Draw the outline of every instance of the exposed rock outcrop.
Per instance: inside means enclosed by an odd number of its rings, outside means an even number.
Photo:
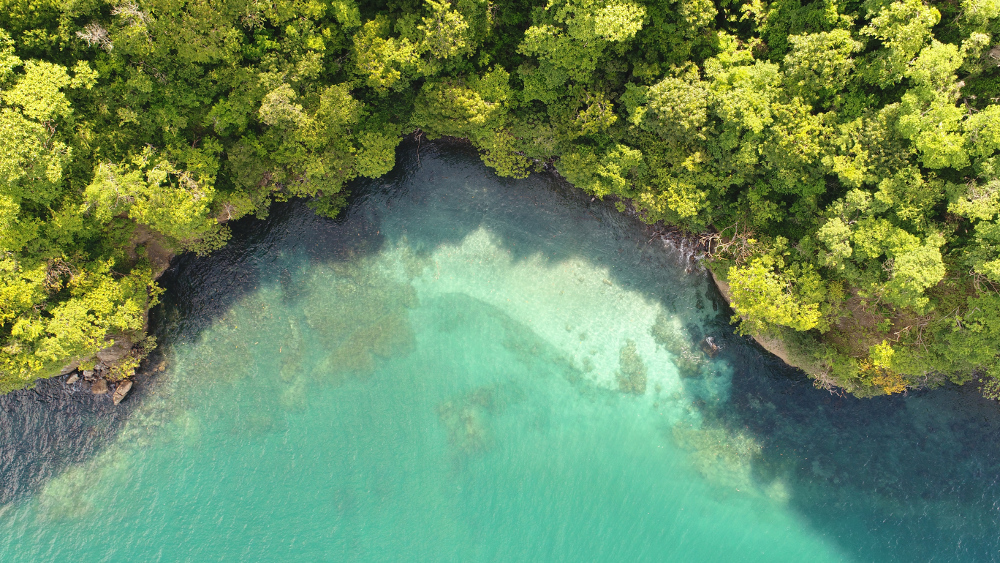
[[[115,405],[119,404],[126,396],[132,387],[133,384],[131,380],[125,380],[118,384],[113,394],[113,401]]]
[[[145,248],[145,256],[149,262],[154,279],[159,278],[168,267],[175,254],[167,245],[163,236],[152,230],[146,225],[138,224],[133,232],[129,253],[131,260],[138,260],[138,255],[135,249],[141,247]]]
[[[751,337],[766,350],[779,358],[787,364],[808,371],[807,367],[792,362],[786,345],[782,340],[770,336],[755,334]],[[711,268],[707,268],[711,276],[713,281],[728,304],[731,303],[732,294],[729,285],[712,271]]]
[[[119,361],[127,355],[131,349],[133,345],[129,338],[117,334],[114,338],[114,344],[99,351],[95,355],[98,360],[106,365]]]
[[[107,383],[104,379],[97,379],[92,385],[91,390],[93,394],[106,394],[109,389]]]

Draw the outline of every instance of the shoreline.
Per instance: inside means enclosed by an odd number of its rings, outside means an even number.
[[[792,367],[808,372],[804,367],[791,361],[789,357],[790,355],[786,344],[778,338],[768,337],[764,335],[752,334],[751,338],[767,351],[781,359],[786,364]],[[725,300],[727,304],[731,304],[731,292],[728,284],[725,280],[720,280],[718,275],[710,268],[706,268],[713,282],[716,287]]]
[[[104,340],[112,343],[88,357],[77,357],[62,367],[56,375],[45,379],[62,379],[61,384],[75,391],[89,391],[94,395],[110,395],[114,406],[120,404],[132,390],[136,373],[158,346],[148,334],[150,307],[144,311],[144,329],[134,334],[108,334]],[[142,247],[151,267],[153,282],[158,281],[170,267],[178,254],[163,242],[163,236],[143,224],[137,224],[129,242],[128,256],[133,260],[139,260],[138,248]],[[121,377],[114,376],[123,373]]]

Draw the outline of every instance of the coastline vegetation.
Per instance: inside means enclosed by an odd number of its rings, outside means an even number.
[[[919,0],[546,0],[0,0],[0,391],[6,392],[87,362],[117,339],[147,350],[146,315],[160,293],[155,281],[163,251],[208,253],[227,243],[229,221],[250,215],[265,217],[272,202],[307,197],[316,212],[332,216],[345,206],[348,180],[380,177],[393,167],[396,147],[404,134],[467,137],[497,174],[518,177],[551,165],[579,189],[632,206],[647,223],[663,222],[704,237],[715,273],[728,281],[740,331],[783,341],[791,361],[805,368],[819,385],[869,396],[977,378],[986,396],[1000,396],[1000,1],[923,2]]]

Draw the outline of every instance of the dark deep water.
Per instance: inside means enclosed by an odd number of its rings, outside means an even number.
[[[518,181],[497,180],[465,146],[440,143],[402,149],[390,176],[356,186],[353,205],[339,221],[317,218],[303,204],[276,205],[267,221],[240,220],[228,247],[206,258],[181,257],[161,282],[169,290],[152,320],[162,348],[149,363],[167,369],[140,377],[135,392],[121,407],[55,380],[0,398],[1,561],[252,560],[631,561],[992,561],[1000,559],[999,406],[968,389],[947,388],[868,400],[830,395],[732,331],[729,311],[704,273],[634,220],[544,175]],[[713,336],[723,350],[709,359],[697,347],[703,336]]]

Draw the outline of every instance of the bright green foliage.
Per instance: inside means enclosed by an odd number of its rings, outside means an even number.
[[[647,103],[633,110],[631,118],[633,124],[645,130],[658,135],[667,142],[680,145],[686,144],[691,136],[697,136],[707,120],[707,112],[709,100],[709,93],[706,87],[698,78],[696,73],[690,73],[682,78],[667,77],[650,87],[646,94]]]
[[[135,334],[143,331],[146,310],[156,302],[156,292],[149,293],[153,283],[148,269],[137,268],[124,277],[114,275],[112,261],[98,262],[81,271],[74,271],[65,262],[53,262],[28,270],[12,259],[0,261],[0,292],[4,297],[0,320],[8,331],[8,336],[0,353],[0,371],[4,376],[0,383],[0,390],[5,391],[29,384],[39,377],[50,374],[72,359],[86,357],[108,344],[105,340],[109,334]],[[66,292],[68,298],[51,307],[46,307],[46,296],[58,291]]]
[[[528,28],[519,49],[520,53],[538,58],[538,67],[523,67],[526,97],[548,102],[555,100],[560,88],[570,80],[579,83],[588,82],[598,65],[599,60],[611,44],[629,40],[641,29],[645,12],[643,7],[627,0],[614,0],[610,2],[595,2],[591,0],[569,0],[564,2],[552,0],[546,6],[536,24]]]
[[[380,92],[384,92],[390,89],[398,90],[406,87],[410,77],[417,72],[419,58],[418,47],[406,38],[398,38],[388,37],[389,25],[384,18],[368,21],[354,36],[354,47],[353,56],[358,72],[365,79],[365,84]]]
[[[748,333],[766,332],[774,325],[786,326],[801,331],[817,328],[822,318],[818,302],[810,298],[819,293],[822,283],[818,275],[809,268],[797,272],[795,268],[779,272],[775,272],[775,263],[768,255],[753,260],[746,265],[729,268],[728,277],[732,294],[732,308],[742,319],[741,329]]]
[[[426,0],[432,14],[428,17],[424,17],[418,28],[422,35],[420,43],[421,50],[426,51],[436,59],[447,59],[469,53],[471,51],[467,36],[469,32],[469,25],[458,11],[449,9],[450,5],[444,1]]]
[[[371,112],[355,94],[353,63],[333,60],[349,54],[362,19],[357,5],[348,0],[330,6],[310,0],[262,3],[245,0],[152,0],[103,6],[99,3],[52,4],[39,11],[9,10],[0,19],[13,33],[0,32],[0,248],[3,264],[0,289],[5,301],[0,322],[0,389],[11,389],[55,373],[75,359],[87,359],[120,333],[141,342],[146,313],[158,292],[139,240],[178,250],[209,251],[224,244],[229,232],[223,223],[249,213],[263,215],[272,200],[299,196],[316,197],[332,215],[345,204],[344,182],[359,175],[378,176],[392,168],[402,116]],[[415,71],[406,56],[392,49],[387,72],[402,66],[408,80]],[[377,93],[401,86],[375,73],[373,85]],[[391,34],[375,25],[375,31],[391,40]],[[146,235],[131,236],[138,224]]]
[[[114,217],[125,214],[137,223],[146,225],[187,248],[208,250],[204,243],[224,242],[216,236],[219,230],[217,221],[210,214],[214,192],[210,179],[200,178],[187,171],[176,170],[167,160],[157,159],[147,150],[127,167],[104,163],[98,164],[93,181],[84,190],[84,211],[101,224],[108,224]]]
[[[911,308],[918,312],[924,312],[930,300],[924,294],[925,290],[936,285],[943,279],[946,272],[939,247],[943,242],[942,237],[933,237],[918,246],[907,240],[908,244],[899,245],[889,249],[888,253],[892,261],[891,279],[886,283],[886,300],[893,305]]]
[[[871,79],[878,84],[894,84],[902,79],[909,63],[928,41],[932,35],[931,30],[941,19],[940,13],[936,8],[926,5],[920,0],[898,0],[887,6],[883,5],[872,16],[870,25],[862,29],[861,33],[878,39],[883,44],[883,50],[876,53],[873,59],[873,74]]]
[[[482,151],[482,156],[484,163],[494,169],[499,175],[517,178],[527,177],[530,169],[530,162],[515,151],[516,140],[507,130],[494,130],[485,138],[480,139],[478,143]]]
[[[974,157],[987,158],[1000,151],[1000,105],[990,105],[983,110],[970,116],[965,120],[964,125],[968,147],[968,152]]]
[[[792,36],[788,38],[792,48],[784,59],[784,70],[789,94],[800,97],[809,102],[823,102],[827,105],[835,100],[838,93],[849,83],[850,75],[854,68],[853,54],[861,49],[861,44],[853,39],[850,32],[844,29],[837,29],[832,31]]]
[[[964,0],[961,2],[963,23],[975,30],[995,33],[1000,27],[1000,1],[996,0]]]
[[[635,176],[637,169],[642,163],[642,152],[618,143],[609,151],[599,155],[584,149],[564,156],[559,163],[558,170],[573,184],[601,198],[612,194],[628,194],[631,188],[631,179]]]
[[[509,74],[501,67],[496,67],[481,76],[474,75],[450,80],[428,80],[419,92],[411,121],[413,125],[423,130],[430,139],[446,136],[464,137],[470,139],[483,153],[484,162],[502,175],[514,177],[525,177],[528,167],[527,160],[516,149],[515,139],[509,133],[509,110],[512,94],[509,85]]]
[[[961,169],[968,165],[968,158],[961,133],[961,122],[964,111],[955,105],[959,94],[959,86],[954,72],[963,64],[963,58],[954,45],[945,45],[935,41],[921,51],[920,55],[910,64],[905,74],[916,86],[903,95],[899,116],[898,129],[902,135],[912,141],[916,149],[920,152],[923,164],[931,169],[948,168]]]
[[[395,149],[401,140],[399,136],[384,132],[367,130],[359,133],[358,138],[359,149],[355,157],[354,168],[360,176],[371,178],[377,178],[389,172],[395,164]]]
[[[93,72],[85,64],[77,65],[75,76],[71,77],[65,67],[45,62],[27,61],[23,66],[23,74],[17,75],[11,70],[6,72],[7,79],[0,90],[0,155],[0,198],[6,200],[5,207],[20,205],[25,200],[36,205],[49,205],[60,196],[64,168],[70,164],[72,149],[64,141],[53,135],[56,129],[65,126],[74,112],[64,90],[70,87],[89,87],[93,85]],[[20,62],[10,54],[8,48],[8,67],[20,66]]]
[[[965,249],[966,263],[977,273],[986,277],[994,283],[1000,284],[1000,180],[994,180],[983,186],[973,184],[949,206],[949,210],[970,220],[974,226],[975,237],[974,242]]]
[[[417,107],[413,119],[432,139],[444,136],[476,137],[475,133],[492,125],[500,125],[503,115],[502,103],[488,101],[477,91],[458,81],[428,81],[424,85],[417,100]]]

